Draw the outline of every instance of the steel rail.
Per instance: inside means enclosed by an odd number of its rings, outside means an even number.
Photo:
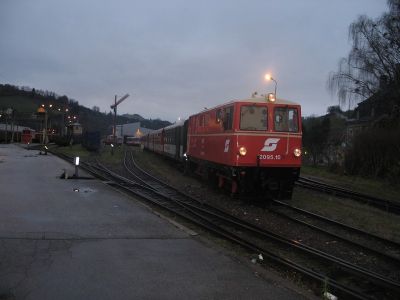
[[[356,242],[357,241],[342,236],[336,233],[332,232],[320,227],[306,222],[276,210],[271,210],[272,213],[277,215],[286,219],[302,225],[310,228],[313,230],[320,232],[328,236],[330,236],[336,239],[360,248],[364,250],[364,252],[369,252],[386,260],[390,261],[394,263],[400,267],[400,257],[395,256],[385,253],[387,252],[382,252],[382,249],[377,249],[369,247],[362,243]],[[373,239],[376,237],[366,232],[362,233]],[[345,228],[347,225],[339,223]],[[349,230],[353,229],[351,226]],[[333,224],[332,222],[328,224]],[[396,250],[400,251],[400,249]]]
[[[331,261],[332,262],[340,265],[344,268],[346,268],[350,271],[354,271],[367,277],[371,276],[375,279],[380,281],[385,285],[389,284],[390,285],[394,284],[398,290],[399,284],[389,279],[385,284],[387,278],[382,276],[378,274],[358,267],[350,264],[347,262],[324,253],[318,250],[312,248],[287,239],[283,238],[272,233],[264,231],[257,227],[251,224],[235,218],[229,214],[229,221],[246,228],[248,230],[250,230],[269,238],[280,242],[293,247],[297,247],[303,250],[308,251],[315,255]],[[149,176],[156,180],[158,179],[151,175]],[[204,210],[204,206],[200,209]],[[209,211],[205,211],[205,213],[209,213]],[[222,218],[227,218],[224,215]],[[145,174],[149,175],[146,171]],[[167,184],[168,188],[170,186]],[[195,199],[197,202],[199,200]],[[217,217],[221,218],[221,216]],[[172,189],[176,190],[175,188]]]
[[[214,221],[207,219],[207,224],[205,224],[198,219],[205,220],[204,216],[195,213],[195,217],[189,217],[179,210],[175,210],[165,203],[155,202],[154,199],[149,199],[145,196],[143,200],[149,201],[163,208],[173,212],[182,217],[230,241],[238,244],[248,250],[258,253],[271,260],[292,270],[294,270],[322,284],[327,284],[337,293],[346,297],[351,297],[357,299],[370,299],[369,295],[364,294],[356,290],[350,288],[325,275],[287,259],[280,257],[266,249],[261,248],[245,240],[238,236],[233,234],[218,226],[216,226]],[[125,186],[121,186],[121,188],[131,190]],[[153,191],[150,187],[146,187]]]
[[[349,198],[372,206],[395,214],[400,214],[400,203],[397,202],[379,198],[369,195],[357,192],[337,186],[331,185],[315,180],[303,177],[300,177],[296,183],[297,186],[322,192],[336,195],[342,197]]]
[[[384,253],[380,250],[376,250],[351,240],[342,237],[338,235],[313,225],[294,218],[292,218],[284,214],[274,211],[274,213],[278,214],[283,217],[288,218],[304,225],[311,228],[332,236],[338,239],[344,240],[344,241],[365,249],[377,255],[381,256],[398,264],[400,263],[400,258]],[[296,210],[299,212],[308,213],[309,216],[317,217],[322,220],[329,223],[340,227],[345,229],[374,239],[385,244],[389,244],[393,247],[400,249],[400,244],[366,232],[361,230],[333,220],[299,209]],[[134,160],[132,152],[130,152],[131,160],[135,169],[155,181],[165,186],[166,187],[174,190],[178,193],[184,196],[189,198],[194,201],[199,201],[199,200],[179,190],[165,182],[154,176],[150,174],[138,166]],[[140,176],[127,167],[126,161],[126,157],[127,153],[125,153],[124,162],[125,169],[134,176],[139,176],[138,178],[145,184],[151,186],[147,182],[140,178]],[[275,199],[273,203],[283,206],[288,207],[294,210],[295,208]],[[214,207],[206,205],[211,208],[214,209]]]
[[[374,239],[379,242],[386,244],[394,248],[400,249],[400,243],[397,242],[362,230],[358,228],[345,224],[323,216],[303,209],[298,207],[293,206],[284,202],[277,200],[273,200],[273,204],[275,204],[305,215],[309,216],[322,221],[344,229],[365,236],[365,237]]]

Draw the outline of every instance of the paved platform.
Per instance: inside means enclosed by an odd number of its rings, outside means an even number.
[[[249,267],[239,263],[220,251],[203,243],[153,213],[134,199],[123,195],[97,180],[71,180],[59,179],[62,169],[67,168],[72,172],[73,167],[64,161],[51,155],[38,155],[38,151],[29,151],[15,145],[0,145],[0,299],[284,299],[298,299],[304,297],[275,282],[268,281],[256,276]]]

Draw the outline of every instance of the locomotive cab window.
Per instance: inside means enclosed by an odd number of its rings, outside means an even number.
[[[295,108],[279,107],[281,108],[275,108],[274,113],[274,128],[276,131],[287,132],[298,132],[299,128],[298,123],[298,116],[297,109]]]
[[[248,105],[244,105],[241,107],[240,122],[240,130],[267,130],[267,107],[262,106]]]
[[[224,108],[223,113],[223,126],[224,130],[230,130],[232,129],[233,121],[233,106],[228,107]]]

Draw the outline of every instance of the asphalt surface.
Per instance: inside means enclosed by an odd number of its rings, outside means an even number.
[[[166,220],[158,216],[132,198],[122,195],[98,180],[67,180],[58,178],[65,168],[72,174],[73,167],[59,158],[49,155],[38,155],[38,151],[28,151],[16,145],[0,145],[0,299],[231,299],[298,299],[304,297],[278,283],[258,277],[251,268],[234,260],[215,248],[208,246]]]

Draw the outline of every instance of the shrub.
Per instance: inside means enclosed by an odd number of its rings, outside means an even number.
[[[345,169],[349,174],[360,175],[384,178],[388,179],[392,181],[397,181],[400,176],[400,129],[390,129],[377,128],[362,132],[354,138],[352,147],[348,149],[345,159]]]

